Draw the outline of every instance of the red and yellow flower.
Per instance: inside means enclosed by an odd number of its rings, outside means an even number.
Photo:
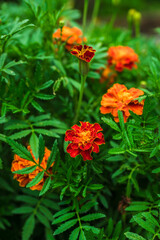
[[[68,145],[67,150],[71,157],[75,158],[77,155],[81,154],[81,157],[82,155],[84,161],[88,160],[92,160],[91,152],[99,153],[99,145],[104,144],[105,144],[105,142],[103,134],[100,132],[103,130],[98,123],[92,124],[91,124],[88,122],[82,122],[80,121],[81,126],[76,125],[72,126],[72,129],[74,130],[67,130],[65,136],[65,141],[68,141],[72,142]]]
[[[83,45],[78,45],[74,46],[71,50],[71,54],[74,55],[81,60],[86,62],[90,62],[93,57],[94,57],[96,50],[95,50],[91,47],[86,45],[82,46]]]
[[[138,56],[134,51],[133,49],[127,46],[116,46],[114,47],[110,47],[108,51],[108,62],[111,67],[111,65],[115,66],[115,70],[122,73],[123,69],[127,69],[131,70],[133,68],[137,68],[137,67],[136,63],[140,61],[139,60]]]
[[[116,83],[108,90],[106,94],[104,94],[102,98],[100,112],[103,114],[111,113],[114,117],[115,122],[119,122],[118,114],[118,110],[122,111],[123,113],[124,121],[125,123],[130,115],[129,110],[134,112],[134,113],[138,115],[142,115],[143,112],[144,100],[140,101],[142,102],[138,102],[138,100],[134,100],[145,93],[141,90],[135,88],[127,89],[126,86]]]
[[[65,26],[62,28],[62,32],[61,33],[61,28],[59,28],[54,34],[53,32],[52,38],[53,36],[53,40],[60,40],[61,38],[61,41],[66,42],[66,47],[69,51],[73,46],[73,45],[77,44],[81,44],[82,42],[82,35],[83,35],[81,30],[80,29],[76,27],[71,27],[73,28]],[[86,39],[84,36],[83,41],[86,41]]]
[[[28,174],[14,174],[14,179],[16,179],[21,187],[24,187],[37,176],[37,174],[47,168],[47,161],[50,155],[51,151],[49,150],[45,147],[45,153],[42,161],[40,165],[42,167],[41,169],[38,165],[34,171]],[[13,159],[11,170],[12,172],[16,171],[21,170],[24,168],[30,167],[35,165],[35,163],[33,162],[22,158],[16,154],[14,156],[14,161]],[[54,161],[53,163],[49,169],[47,170],[48,172],[48,174],[45,172],[43,177],[40,181],[40,182],[29,188],[32,190],[41,190],[48,175],[49,174],[52,174],[52,166],[54,165]],[[35,158],[33,154],[30,146],[27,147],[28,150],[31,154],[35,162],[39,163],[39,158],[37,161]]]

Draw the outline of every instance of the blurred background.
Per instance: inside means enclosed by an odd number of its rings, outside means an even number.
[[[160,0],[129,0],[131,1],[125,0],[89,0],[89,5],[88,18],[90,18],[92,14],[93,7],[95,3],[100,6],[99,7],[99,12],[97,22],[103,24],[103,22],[105,23],[110,20],[110,19],[114,14],[114,25],[116,26],[120,26],[125,27],[127,26],[127,22],[126,17],[129,10],[130,9],[134,9],[141,12],[142,16],[141,25],[141,32],[144,33],[151,34],[155,34],[154,28],[156,28],[160,26]],[[48,3],[57,9],[62,7],[60,6],[64,5],[68,8],[73,8],[77,9],[82,13],[83,10],[84,0],[44,0],[44,2],[50,2]],[[7,3],[13,7],[14,4],[18,5],[25,2],[26,1],[20,0],[0,0],[0,7],[5,8]],[[37,2],[41,2],[41,0],[37,0]]]

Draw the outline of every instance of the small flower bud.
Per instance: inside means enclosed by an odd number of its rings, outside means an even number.
[[[112,0],[112,4],[116,6],[118,6],[120,4],[121,0]]]
[[[136,11],[135,9],[130,9],[128,12],[127,19],[129,23],[133,23],[134,15]]]
[[[147,86],[147,82],[145,81],[141,81],[140,83],[140,87],[145,89]]]
[[[64,24],[64,22],[65,21],[61,20],[59,22],[59,27],[62,28],[63,28]]]
[[[141,13],[137,11],[134,13],[134,14],[133,18],[135,23],[139,23],[141,20]]]

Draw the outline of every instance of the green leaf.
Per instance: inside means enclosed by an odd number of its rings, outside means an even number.
[[[41,134],[40,133],[39,140],[39,163],[40,165],[42,161],[44,156],[45,150],[45,143],[43,138]]]
[[[14,139],[18,139],[24,137],[28,135],[33,131],[31,130],[24,130],[19,132],[18,132],[11,135],[10,138],[16,140]]]
[[[160,167],[157,168],[153,170],[152,169],[152,173],[159,173],[160,171]]]
[[[93,226],[84,226],[83,224],[83,229],[87,230],[85,231],[90,231],[90,230],[95,234],[99,234],[100,232],[101,231],[97,228]]]
[[[44,83],[44,84],[37,88],[40,90],[46,89],[46,88],[50,87],[53,83],[55,81],[51,80],[50,80]]]
[[[54,62],[56,66],[60,71],[62,74],[62,75],[66,76],[66,72],[61,62],[55,59],[54,58]]]
[[[7,53],[3,53],[0,57],[0,69],[2,69],[7,56]]]
[[[86,240],[86,238],[83,230],[81,230],[79,238],[79,240]]]
[[[38,212],[37,211],[36,216],[41,223],[48,228],[50,228],[50,225],[48,219],[42,214]]]
[[[108,153],[111,154],[121,154],[125,153],[125,150],[121,148],[113,148],[109,150]]]
[[[38,146],[39,148],[39,140],[36,134],[34,133],[32,133],[32,134],[29,141],[32,151],[33,154],[36,159],[37,161],[39,157]]]
[[[109,157],[105,160],[111,162],[123,161],[124,159],[125,158],[121,155],[118,155],[116,156]]]
[[[24,168],[20,170],[15,171],[12,173],[17,174],[28,174],[32,172],[36,169],[37,165],[33,166],[32,166],[25,168]]]
[[[145,205],[141,205],[135,204],[137,205],[132,205],[126,208],[125,210],[128,211],[144,211],[148,209],[150,207]]]
[[[58,144],[56,139],[55,142],[54,142],[50,156],[47,162],[47,169],[50,168],[50,167],[54,161],[55,161],[58,150],[58,146],[57,148]]]
[[[17,214],[23,214],[30,213],[34,211],[34,208],[26,206],[27,207],[23,206],[25,207],[20,207],[12,210],[12,213]]]
[[[12,149],[14,153],[25,159],[29,160],[34,162],[34,161],[29,151],[24,147],[18,143],[13,140],[12,140],[8,138],[7,142],[8,142]]]
[[[78,219],[72,219],[74,220],[70,220],[61,225],[57,230],[56,228],[56,232],[55,230],[54,235],[58,235],[58,234],[62,233],[72,227],[77,223]]]
[[[100,118],[108,125],[113,129],[119,132],[121,132],[121,131],[117,124],[110,118],[111,119],[104,117]]]
[[[68,207],[66,208],[61,210],[53,215],[53,218],[55,218],[64,214],[70,211],[71,209],[72,211],[72,207]]]
[[[80,231],[79,227],[75,229],[71,232],[71,233],[69,237],[69,240],[77,240],[79,235],[79,231]]]
[[[55,98],[55,96],[41,93],[38,93],[34,95],[36,98],[44,100],[50,100],[54,98]]]
[[[39,196],[40,196],[46,193],[50,187],[51,181],[51,177],[48,177],[45,181],[45,182],[41,191],[40,192]]]
[[[138,216],[134,215],[136,216],[133,216],[133,218],[136,223],[147,231],[152,233],[155,234],[155,231],[151,224],[149,224]]]
[[[101,184],[90,184],[92,185],[88,186],[89,189],[94,190],[102,189],[104,186]]]
[[[141,216],[143,216],[155,226],[157,226],[159,229],[159,224],[157,220],[152,216],[150,212],[145,212],[141,214],[143,215]]]
[[[65,221],[71,218],[75,215],[75,212],[70,212],[72,213],[67,213],[53,220],[52,224],[57,224]]]
[[[44,112],[44,109],[38,104],[40,103],[35,102],[37,101],[32,100],[31,104],[34,108],[40,112]]]
[[[120,124],[122,131],[123,134],[126,140],[126,142],[128,145],[131,150],[131,144],[126,131],[124,121],[123,115],[122,111],[119,111],[118,109],[118,116]]]
[[[48,220],[52,221],[53,219],[53,217],[51,211],[47,208],[41,205],[39,207],[40,212],[44,214],[47,218]]]
[[[127,232],[123,234],[129,239],[132,240],[146,240],[146,239],[139,235],[135,233],[129,232]]]
[[[25,195],[17,195],[16,198],[17,201],[23,202],[28,204],[35,205],[36,204],[38,200],[35,198],[31,196]]]
[[[42,129],[38,128],[40,129],[34,129],[35,131],[36,132],[40,134],[45,135],[51,137],[59,138],[59,135],[55,133],[54,129],[46,130],[47,129]]]
[[[89,214],[85,216],[84,216],[80,219],[83,221],[91,221],[101,218],[105,217],[105,214],[99,213],[92,213],[94,214]]]
[[[29,239],[31,236],[34,230],[35,224],[35,220],[34,215],[31,215],[26,221],[23,227],[22,236],[22,240],[29,240]]]
[[[43,178],[44,172],[44,171],[40,172],[39,172],[33,180],[26,185],[27,188],[31,187],[39,183],[42,178]]]

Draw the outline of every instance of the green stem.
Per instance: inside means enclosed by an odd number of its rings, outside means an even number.
[[[91,32],[96,22],[99,10],[100,4],[100,0],[95,0],[94,3],[94,8],[92,14],[91,22],[90,26],[89,30],[90,29]]]
[[[83,38],[84,40],[85,31],[86,23],[87,15],[88,5],[89,1],[88,0],[84,0],[84,4],[83,17],[83,27],[82,32],[83,30],[82,39],[82,43],[84,43]]]
[[[84,87],[86,79],[87,76],[85,75],[86,76],[81,75],[81,87],[80,91],[78,104],[77,109],[76,115],[74,121],[75,122],[77,122],[79,115],[80,110],[82,102],[83,95],[84,89]]]

